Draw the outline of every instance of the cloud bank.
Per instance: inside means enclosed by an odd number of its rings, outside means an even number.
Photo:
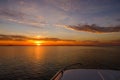
[[[36,41],[44,41],[44,45],[61,45],[66,46],[64,45],[77,46],[109,46],[114,45],[112,46],[116,45],[114,46],[120,46],[120,39],[114,40],[103,41],[95,40],[77,40],[79,41],[75,40],[71,40],[56,38],[49,37],[43,38],[37,38],[29,37],[21,35],[8,35],[0,34],[0,45],[10,45],[8,44],[13,45],[35,45],[35,44],[31,44],[31,42],[28,44],[24,44],[28,42],[28,41],[32,41],[32,43],[34,43]],[[9,43],[9,41],[12,41],[12,43]],[[17,44],[14,43],[17,42]]]
[[[68,29],[69,29],[77,31],[83,31],[95,33],[105,33],[116,32],[120,32],[120,25],[107,27],[101,27],[95,24],[89,25],[88,24],[82,25],[78,24],[80,25],[72,25],[64,26]]]
[[[0,40],[7,40],[20,41],[24,41],[30,39],[29,37],[18,35],[8,35],[0,34]]]
[[[49,37],[41,38],[37,38],[31,37],[20,35],[8,35],[0,34],[0,40],[7,40],[20,41],[33,40],[38,40],[51,41],[76,41],[74,40],[69,40],[56,38]]]
[[[0,8],[0,18],[8,21],[21,24],[30,26],[34,27],[38,27],[39,28],[44,25],[48,25],[47,24],[44,20],[43,22],[43,19],[39,19],[39,16],[30,15],[24,12],[19,11],[6,8]]]

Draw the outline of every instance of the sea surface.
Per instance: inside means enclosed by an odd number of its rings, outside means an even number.
[[[0,46],[0,80],[49,80],[59,69],[63,68],[68,65],[76,63],[80,63],[83,64],[79,67],[82,68],[88,68],[107,69],[116,69],[116,70],[120,69],[120,47],[116,46],[108,47],[103,47],[85,46]]]

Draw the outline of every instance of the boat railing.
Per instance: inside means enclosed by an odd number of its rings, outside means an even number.
[[[83,65],[80,63],[74,63],[76,64],[72,64],[65,67],[57,72],[55,76],[52,76],[54,77],[50,80],[60,80],[61,79],[63,74],[65,70],[69,69],[71,67],[79,65]]]

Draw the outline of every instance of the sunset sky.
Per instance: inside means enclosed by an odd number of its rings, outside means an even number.
[[[0,0],[0,45],[50,45],[120,45],[120,0]]]

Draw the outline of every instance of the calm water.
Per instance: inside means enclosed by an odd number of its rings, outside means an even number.
[[[82,68],[116,68],[120,69],[120,47],[92,47],[74,46],[0,46],[0,80],[49,80],[57,71],[65,66],[73,63],[77,63],[79,62],[83,64],[81,67]]]

